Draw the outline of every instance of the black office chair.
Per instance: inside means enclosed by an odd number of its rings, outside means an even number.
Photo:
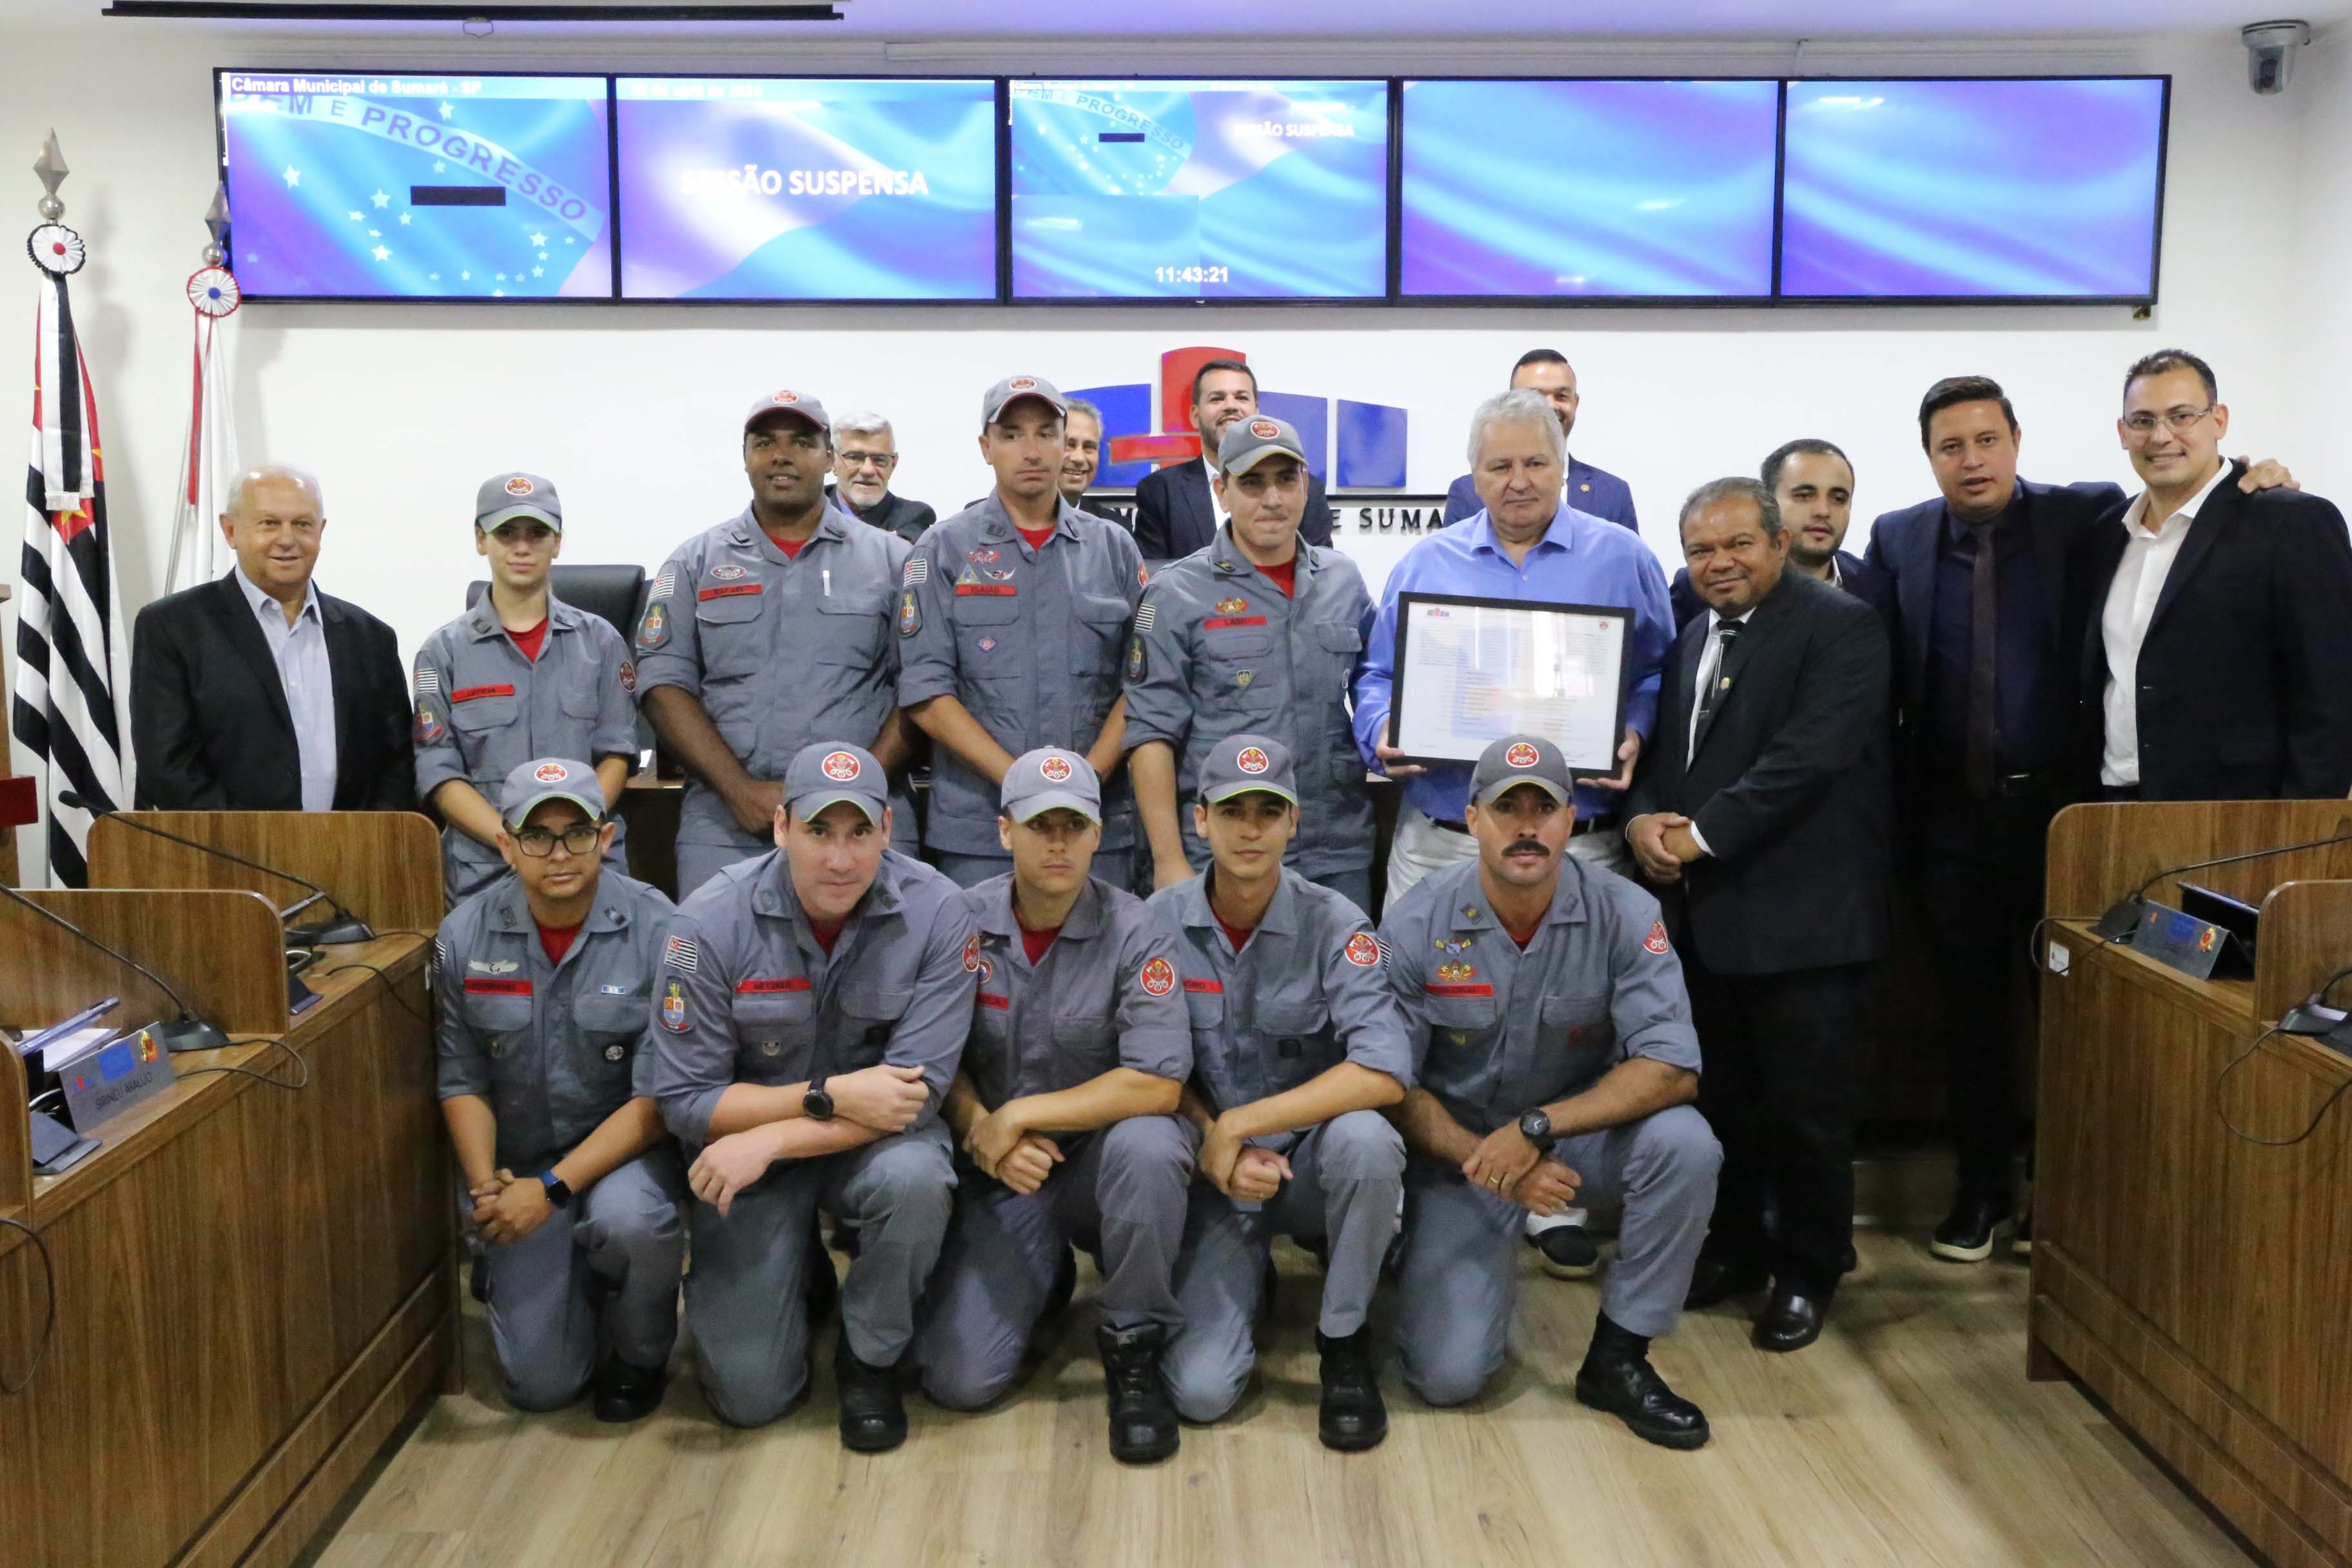
[[[644,567],[633,564],[593,564],[568,565],[559,563],[550,568],[550,589],[558,600],[602,617],[615,628],[625,645],[632,639],[650,586]],[[649,720],[639,714],[638,733],[640,753],[656,748],[656,739]],[[489,589],[487,580],[475,580],[468,584],[466,603],[469,611]]]

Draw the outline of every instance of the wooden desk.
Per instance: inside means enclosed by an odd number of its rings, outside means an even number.
[[[2342,1567],[2352,1561],[2352,1060],[2306,1038],[2258,1035],[2335,969],[2352,962],[2352,879],[2231,889],[2262,901],[2263,940],[2255,980],[2200,982],[2090,934],[2086,920],[2055,921],[2045,939],[2064,952],[2066,969],[2043,982],[2036,1228],[2029,1325],[2029,1374],[2077,1377],[2273,1563]],[[2052,908],[2084,909],[2129,890],[2152,866],[2190,859],[2157,820],[2152,846],[2104,823],[2077,844],[2093,859],[2131,844],[2116,879],[2063,889],[2084,902],[2061,906],[2062,877],[2084,874],[2084,860],[2062,855],[2063,816],[2052,837]],[[2342,803],[2275,803],[2319,809],[2320,823],[2223,833],[2213,855],[2325,835]],[[2100,807],[2181,814],[2242,807]],[[2292,1139],[2311,1126],[2307,1139],[2278,1148],[2248,1141]],[[2250,866],[2229,870],[2269,881]]]
[[[30,1184],[29,1212],[54,1258],[59,1318],[45,1364],[28,1393],[0,1404],[0,1554],[15,1568],[290,1563],[404,1418],[438,1388],[456,1345],[453,1215],[434,1079],[425,940],[404,934],[327,952],[307,977],[322,999],[294,1023],[286,1041],[309,1071],[308,1088],[295,1091],[200,1067],[237,1066],[283,1080],[297,1077],[285,1051],[261,1042],[178,1058],[179,1083],[100,1130],[105,1147],[67,1173]],[[0,1372],[20,1379],[38,1342],[44,1301],[39,1258],[20,1233],[0,1228]],[[24,1169],[0,1170],[0,1215]]]

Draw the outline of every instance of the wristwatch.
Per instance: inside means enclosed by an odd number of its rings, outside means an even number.
[[[828,1121],[835,1115],[835,1107],[833,1098],[824,1088],[826,1079],[823,1074],[812,1079],[804,1092],[803,1102],[803,1115],[816,1121]]]
[[[1528,1110],[1519,1118],[1517,1125],[1522,1136],[1540,1152],[1549,1152],[1554,1142],[1554,1136],[1549,1116],[1541,1108]]]
[[[539,1178],[543,1187],[548,1201],[552,1206],[560,1208],[569,1204],[573,1196],[572,1190],[551,1170],[541,1173]]]

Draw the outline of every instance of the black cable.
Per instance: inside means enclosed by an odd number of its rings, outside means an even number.
[[[2352,977],[2352,965],[2347,965],[2332,975],[2318,987],[2315,994],[2322,1003],[2326,1002],[2327,994],[2337,984],[2348,977]]]
[[[2352,1077],[2348,1077],[2326,1097],[2304,1130],[2289,1139],[2264,1139],[2244,1131],[2231,1121],[2221,1105],[2222,1087],[2232,1072],[2257,1051],[2265,1041],[2280,1032],[2278,1025],[2273,1025],[2260,1034],[2222,1068],[2215,1080],[2213,1095],[2214,1111],[2227,1131],[2246,1143],[2267,1148],[2292,1147],[2311,1137],[2337,1101],[2352,1088]]]
[[[223,1065],[192,1068],[176,1074],[180,1079],[210,1073],[225,1073],[248,1077],[278,1089],[293,1091],[308,1089],[310,1076],[307,1064],[280,1037],[268,1037],[262,1042],[275,1047],[285,1054],[299,1070],[301,1076],[292,1083],[241,1066]],[[251,1044],[251,1040],[235,1043]]]
[[[47,1311],[39,1342],[30,1368],[22,1380],[12,1384],[0,1373],[0,1394],[12,1397],[22,1395],[38,1376],[49,1348],[58,1315],[58,1302],[53,1259],[44,1238],[37,1230],[14,1218],[0,1216],[0,1225],[23,1232],[32,1241],[42,1260],[46,1282]]]
[[[428,1011],[424,1013],[410,1005],[401,994],[398,984],[383,970],[376,965],[358,961],[352,961],[339,965],[334,969],[320,972],[317,978],[323,979],[353,969],[368,971],[384,981],[388,994],[409,1016],[430,1027],[433,1022]]]

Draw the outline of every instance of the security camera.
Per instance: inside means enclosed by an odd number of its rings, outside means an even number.
[[[2296,51],[2310,41],[2311,32],[2308,23],[2298,20],[2277,20],[2249,25],[2242,28],[2242,38],[2249,51],[2249,79],[2252,89],[2262,96],[2283,93],[2289,81]]]

